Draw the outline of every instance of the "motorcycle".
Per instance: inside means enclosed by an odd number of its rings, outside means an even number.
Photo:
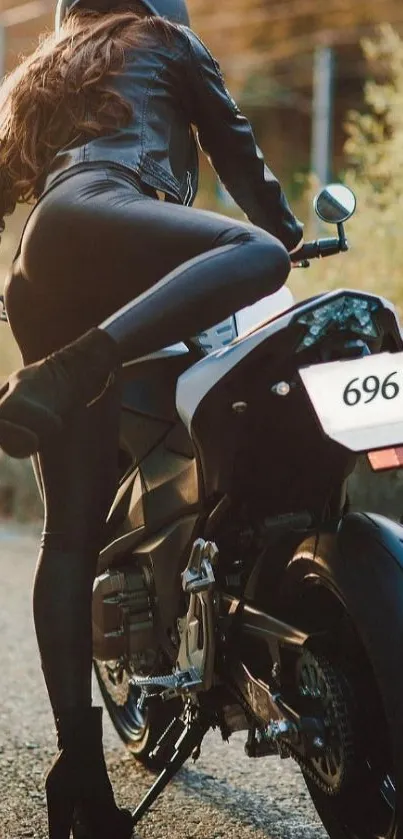
[[[276,754],[298,763],[313,802],[331,839],[403,839],[403,526],[380,515],[350,511],[346,484],[360,454],[366,454],[374,470],[393,468],[403,463],[403,341],[394,307],[383,297],[343,288],[295,304],[286,293],[285,309],[266,315],[267,300],[188,341],[125,365],[121,423],[119,488],[109,514],[106,544],[100,555],[93,596],[94,667],[105,703],[115,728],[136,759],[160,774],[135,811],[135,821],[140,820],[189,756],[198,757],[205,732],[217,727],[225,741],[236,731],[245,731],[245,754],[253,760]],[[337,236],[306,243],[298,256],[300,267],[308,267],[310,260],[348,251],[344,225],[355,209],[355,195],[342,184],[325,187],[314,200],[321,221],[337,224]]]
[[[344,288],[293,304],[286,293],[286,307],[268,317],[261,305],[248,314],[250,328],[242,332],[242,312],[193,339],[125,365],[119,458],[120,482],[108,519],[105,545],[100,554],[93,595],[94,669],[114,727],[135,758],[159,774],[134,814],[137,822],[191,754],[197,759],[205,733],[216,727],[226,741],[234,731],[245,731],[245,753],[251,760],[276,755],[294,760],[299,766],[313,802],[331,839],[403,839],[403,526],[380,515],[350,511],[346,483],[361,453],[367,455],[374,471],[403,464],[403,342],[394,306],[382,297]],[[337,236],[306,243],[298,255],[299,265],[307,268],[311,259],[339,254],[348,250],[344,226],[355,210],[355,197],[347,187],[332,184],[321,191],[314,202],[321,221],[337,224]]]

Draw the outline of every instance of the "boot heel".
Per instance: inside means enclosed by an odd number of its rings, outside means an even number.
[[[66,709],[56,718],[58,737],[58,744],[61,749],[46,778],[46,791],[48,803],[49,823],[49,839],[68,839],[72,827],[74,839],[131,839],[134,823],[132,814],[127,810],[119,808],[115,801],[105,762],[102,745],[102,707],[90,707]]]
[[[46,790],[48,817],[49,839],[69,839],[73,821],[74,803],[72,799],[67,797],[61,793],[56,793],[50,789]]]

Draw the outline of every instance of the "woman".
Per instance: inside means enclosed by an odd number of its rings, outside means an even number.
[[[45,503],[45,523],[34,588],[34,617],[44,675],[57,726],[60,751],[46,781],[50,839],[66,839],[75,813],[84,825],[85,837],[123,839],[131,834],[131,814],[116,807],[103,757],[100,709],[91,707],[91,594],[104,521],[115,489],[119,408],[119,366],[124,359],[141,356],[195,334],[282,286],[290,270],[289,253],[301,245],[302,227],[291,212],[279,184],[264,162],[250,127],[226,89],[217,63],[190,28],[184,0],[142,0],[125,9],[111,8],[114,0],[87,0],[85,12],[76,0],[59,0],[56,35],[45,41],[4,86],[0,104],[0,217],[13,211],[17,201],[36,199],[6,285],[6,310],[26,367],[12,376],[2,390],[0,404],[0,444],[11,456],[24,457],[38,452],[37,471]],[[190,209],[197,187],[197,153],[191,124],[197,125],[200,143],[230,192],[253,224],[246,224],[212,213]]]

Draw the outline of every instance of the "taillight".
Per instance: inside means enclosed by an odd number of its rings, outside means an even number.
[[[372,469],[375,471],[379,471],[403,467],[403,446],[388,448],[369,452],[367,456]]]

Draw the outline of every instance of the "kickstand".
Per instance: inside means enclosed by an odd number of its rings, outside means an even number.
[[[153,751],[155,756],[161,751],[167,750],[167,745],[171,740],[171,755],[167,764],[135,810],[133,814],[133,824],[137,823],[148,810],[170,781],[190,756],[194,750],[198,748],[210,727],[210,722],[200,720],[200,711],[186,710],[183,716],[175,718],[164,732]],[[176,737],[172,745],[172,735]]]

